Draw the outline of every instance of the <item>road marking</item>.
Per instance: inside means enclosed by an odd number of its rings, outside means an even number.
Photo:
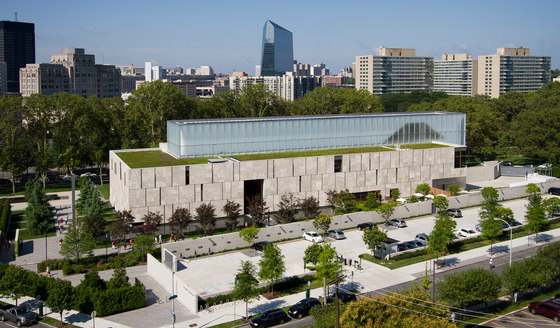
[[[516,319],[516,318],[508,316],[508,318],[518,322],[527,326],[534,328],[535,328],[537,327],[528,324]]]
[[[506,327],[499,324],[495,322],[491,322],[489,323],[503,328],[507,328]]]
[[[540,320],[544,321],[548,323],[551,323],[557,326],[560,326],[560,324],[558,324],[553,321],[547,320],[543,318],[533,314],[529,311],[528,314]]]

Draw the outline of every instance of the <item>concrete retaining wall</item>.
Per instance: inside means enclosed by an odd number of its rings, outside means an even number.
[[[466,171],[466,181],[467,183],[483,181],[490,181],[496,179],[500,174],[500,167],[498,161],[492,161],[490,162],[485,162],[483,166],[469,167]]]

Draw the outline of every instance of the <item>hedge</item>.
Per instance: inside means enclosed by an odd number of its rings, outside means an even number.
[[[134,286],[115,289],[108,289],[97,294],[93,302],[98,316],[104,316],[127,311],[143,307],[145,306],[145,293],[143,285],[137,281]]]

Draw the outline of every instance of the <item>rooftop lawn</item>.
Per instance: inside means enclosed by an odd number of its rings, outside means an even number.
[[[159,150],[150,150],[148,151],[141,151],[121,152],[115,153],[131,168],[157,167],[181,165],[206,164],[209,158],[199,158],[177,159]],[[222,156],[225,157],[234,157],[242,161],[261,160],[287,158],[300,157],[321,156],[376,152],[389,151],[393,151],[391,147],[374,146],[370,147],[343,148],[335,149],[330,149],[269,153],[249,154]],[[424,144],[400,145],[401,149],[407,148],[412,149],[419,149],[449,147],[444,145],[429,143]]]

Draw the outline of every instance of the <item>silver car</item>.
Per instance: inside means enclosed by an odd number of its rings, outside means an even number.
[[[328,232],[328,236],[336,240],[345,239],[346,237],[342,231],[337,229],[333,230],[329,230]]]

